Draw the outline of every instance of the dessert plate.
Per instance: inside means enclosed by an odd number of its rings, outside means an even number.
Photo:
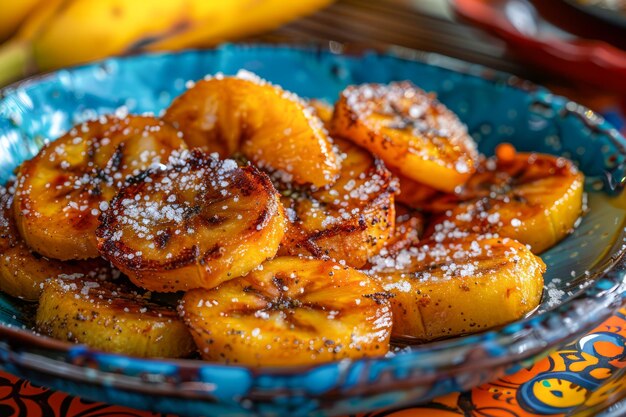
[[[520,150],[552,153],[572,158],[587,175],[588,211],[573,234],[541,256],[548,265],[545,294],[538,310],[523,320],[479,334],[399,349],[384,357],[304,367],[255,369],[189,360],[141,359],[100,352],[31,333],[32,306],[0,294],[0,365],[12,374],[89,399],[167,413],[214,416],[341,415],[423,401],[454,391],[464,390],[527,366],[567,342],[579,337],[610,316],[623,302],[626,265],[620,261],[624,250],[626,211],[625,179],[626,141],[612,126],[588,109],[516,77],[436,55],[400,49],[381,52],[345,49],[333,42],[332,48],[254,45],[225,45],[209,50],[123,57],[40,76],[3,89],[0,98],[0,181],[5,182],[19,163],[35,154],[47,139],[54,139],[77,122],[124,108],[133,113],[160,112],[185,89],[185,82],[218,72],[233,74],[243,67],[304,97],[334,101],[346,84],[411,80],[424,89],[436,92],[440,100],[461,117],[484,153],[491,154],[498,143],[508,141]]]

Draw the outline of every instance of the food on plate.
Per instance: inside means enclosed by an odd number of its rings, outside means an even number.
[[[50,278],[70,274],[75,274],[96,277],[114,273],[103,260],[63,261],[46,258],[32,251],[26,244],[21,237],[14,222],[12,205],[14,186],[11,182],[6,187],[0,187],[0,290],[12,296],[29,301],[37,301],[42,290],[44,281]]]
[[[200,147],[210,152],[217,152],[223,159],[240,153],[257,166],[294,183],[322,187],[333,183],[339,173],[340,163],[332,148],[332,143],[320,120],[306,104],[296,96],[247,72],[241,72],[235,77],[218,76],[199,81],[191,88],[174,100],[163,117],[183,132],[187,143],[190,147]]]
[[[234,160],[222,160],[196,149],[182,156],[165,168],[149,171],[119,191],[103,214],[96,232],[100,253],[130,278],[138,286],[154,291],[169,292],[199,288],[211,288],[225,281],[246,274],[267,259],[275,255],[284,233],[284,213],[277,193],[268,177],[251,165],[240,169]]]
[[[379,157],[383,159],[385,163],[405,176],[440,190],[451,192],[458,186],[464,184],[474,171],[478,156],[476,145],[457,116],[436,100],[434,95],[426,93],[409,82],[399,82],[386,85],[378,84],[365,84],[347,87],[342,93],[336,105],[331,124],[333,135],[347,138],[366,148]]]
[[[95,235],[99,214],[107,208],[108,202],[129,178],[152,166],[158,166],[167,161],[170,155],[185,146],[178,132],[162,121],[152,117],[132,116],[121,118],[113,116],[103,116],[99,119],[78,125],[61,137],[45,146],[35,157],[20,166],[17,177],[14,207],[16,223],[20,233],[30,248],[44,256],[61,260],[94,258],[99,256]]]
[[[253,366],[277,366],[309,364],[341,359],[383,355],[388,351],[392,319],[388,296],[377,283],[361,272],[334,262],[294,257],[277,257],[245,276],[230,281],[210,290],[199,289],[186,292],[181,305],[182,317],[188,325],[204,359],[214,361]]]
[[[498,149],[496,156],[486,160],[456,196],[441,196],[438,204],[446,210],[431,222],[430,233],[440,230],[452,229],[483,233],[497,233],[503,237],[510,237],[530,246],[535,253],[540,253],[551,247],[572,231],[576,222],[583,212],[583,197],[584,177],[570,160],[545,154],[527,153],[517,153],[508,145],[501,145]]]
[[[46,282],[40,300],[36,316],[37,329],[44,334],[58,339],[81,343],[100,350],[142,357],[160,357],[175,358],[188,356],[197,350],[188,330],[173,309],[154,304],[145,297],[123,284],[113,281],[76,277],[52,279]]]
[[[287,229],[279,251],[281,255],[290,255],[303,254],[318,257],[328,256],[333,259],[345,261],[349,266],[360,268],[385,245],[393,233],[395,216],[394,203],[394,196],[397,186],[393,177],[381,161],[362,148],[344,140],[336,139],[335,142],[338,149],[342,167],[338,178],[334,184],[314,191],[303,188],[294,188],[282,182],[274,182],[282,194],[281,200],[286,210],[288,220]]]
[[[424,341],[476,332],[519,319],[534,309],[539,304],[543,289],[543,275],[546,265],[524,245],[512,239],[464,234],[460,237],[458,232],[424,240],[418,244],[390,253],[385,253],[373,261],[372,274],[379,279],[384,289],[394,295],[390,299],[394,319],[393,336],[408,337]]]
[[[198,353],[204,360],[255,367],[300,365],[384,355],[398,343],[420,343],[481,331],[516,320],[532,312],[541,302],[546,265],[536,254],[554,245],[574,228],[583,211],[583,175],[567,159],[535,153],[518,153],[508,144],[499,145],[493,158],[480,155],[464,124],[444,105],[409,82],[348,86],[334,106],[314,99],[307,102],[249,73],[241,72],[236,76],[215,75],[194,83],[159,117],[115,114],[78,125],[18,168],[16,182],[0,190],[0,290],[31,301],[39,297],[36,328],[46,335],[112,352],[145,357],[187,357]]]

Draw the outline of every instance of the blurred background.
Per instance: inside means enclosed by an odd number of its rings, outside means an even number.
[[[30,75],[111,56],[150,51],[177,50],[192,47],[209,47],[221,42],[320,43],[339,51],[346,45],[377,49],[404,48],[437,53],[509,72],[547,86],[555,92],[572,98],[600,112],[618,128],[625,130],[626,90],[626,0],[304,0],[294,1],[272,0],[162,0],[153,2],[114,0],[1,0],[0,9],[0,86]]]

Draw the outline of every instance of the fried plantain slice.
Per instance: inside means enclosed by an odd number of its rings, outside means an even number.
[[[427,239],[413,246],[379,256],[374,261],[370,273],[379,279],[384,289],[395,295],[391,300],[394,320],[393,337],[408,338],[421,342],[472,333],[517,320],[537,307],[541,299],[545,264],[524,245],[510,238],[497,238],[456,232],[440,239]]]
[[[254,366],[282,366],[311,364],[341,359],[383,355],[388,351],[390,331],[392,325],[389,303],[380,286],[361,272],[334,262],[293,257],[279,257],[263,264],[263,267],[211,290],[192,290],[185,294],[180,310],[185,322],[189,327],[204,359],[221,362]]]
[[[445,211],[433,220],[427,234],[432,235],[444,231],[454,229],[479,233],[497,233],[501,236],[512,238],[529,245],[534,253],[541,253],[555,244],[572,231],[583,210],[584,177],[570,160],[545,154],[521,153],[502,152],[506,148],[500,148],[499,156],[488,159],[460,192],[455,195],[441,196],[435,200],[437,206]]]
[[[227,77],[220,75],[199,81],[195,85],[173,101],[163,117],[185,133],[185,139],[190,147],[200,147],[209,152],[218,152],[222,158],[230,157],[240,152],[257,167],[278,173],[298,184],[311,184],[317,187],[333,184],[339,172],[340,162],[332,148],[332,143],[321,122],[307,105],[295,95],[269,83],[246,71],[240,71],[239,75]]]
[[[152,117],[131,115],[123,118],[107,116],[77,126],[58,139],[48,144],[32,159],[23,163],[18,172],[14,209],[17,227],[29,247],[45,256],[62,260],[94,258],[99,256],[95,235],[99,215],[119,188],[126,184],[127,179],[150,167],[166,163],[170,155],[185,146],[177,131],[165,123]]]
[[[34,252],[28,247],[19,234],[14,219],[12,206],[14,190],[14,184],[10,183],[5,187],[0,187],[0,290],[12,296],[28,301],[37,301],[43,288],[43,284],[47,279],[65,275],[77,275],[93,277],[99,277],[108,276],[115,273],[104,260],[99,258],[95,259],[78,261],[61,261],[44,257]]]
[[[288,215],[288,226],[279,251],[280,255],[293,255],[302,254],[344,261],[350,266],[360,268],[385,245],[393,233],[395,220],[394,195],[397,186],[394,178],[384,165],[381,160],[372,156],[368,151],[343,139],[334,139],[342,160],[342,169],[338,179],[334,184],[315,191],[304,189],[293,189],[287,184],[275,181],[276,186],[284,195],[281,199]]]
[[[278,195],[269,178],[253,167],[239,168],[233,160],[219,160],[197,149],[188,153],[166,168],[152,171],[119,191],[101,218],[101,223],[96,232],[100,252],[139,286],[149,290],[164,292],[214,287],[222,282],[245,274],[276,254],[280,242],[284,234],[284,214]]]
[[[366,148],[382,159],[389,167],[397,170],[405,176],[440,190],[451,192],[458,186],[466,182],[474,171],[478,155],[474,141],[468,134],[466,128],[454,114],[435,99],[434,94],[428,94],[409,82],[397,82],[386,85],[378,84],[366,84],[347,87],[342,93],[336,106],[331,124],[333,135],[347,138]]]
[[[36,316],[37,329],[44,334],[62,340],[85,344],[90,347],[104,351],[142,357],[157,357],[170,358],[187,357],[197,349],[186,327],[173,309],[154,304],[129,287],[114,281],[106,281],[82,278],[48,280],[44,286]]]

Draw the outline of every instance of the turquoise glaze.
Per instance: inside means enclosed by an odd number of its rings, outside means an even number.
[[[145,360],[104,353],[34,335],[28,329],[31,317],[23,302],[0,295],[0,364],[10,372],[84,398],[169,413],[212,416],[319,416],[340,415],[424,400],[454,391],[463,390],[531,364],[547,351],[579,336],[609,316],[622,303],[624,267],[619,260],[625,235],[626,199],[622,192],[626,141],[602,118],[576,104],[515,77],[440,56],[405,50],[357,53],[335,53],[323,49],[265,46],[225,45],[213,50],[116,58],[78,68],[58,71],[3,89],[0,101],[0,181],[5,181],[21,161],[35,154],[46,140],[56,138],[75,123],[126,106],[130,112],[161,112],[185,87],[185,82],[218,72],[233,74],[243,67],[302,96],[333,101],[347,84],[410,79],[426,90],[435,91],[441,100],[462,118],[483,152],[490,153],[499,142],[509,141],[519,149],[561,154],[574,159],[588,177],[589,211],[576,232],[542,256],[549,267],[546,279],[548,287],[539,310],[527,319],[484,333],[409,348],[385,358],[331,363],[314,367],[257,370],[188,360]]]

